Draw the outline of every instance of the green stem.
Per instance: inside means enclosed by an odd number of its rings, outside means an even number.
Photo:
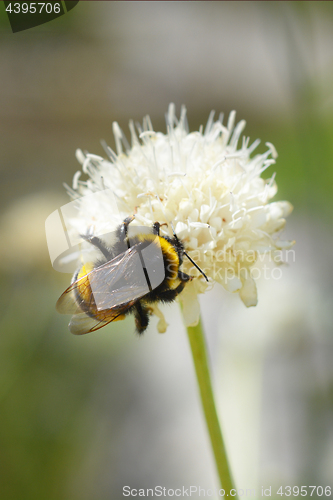
[[[233,482],[229,466],[223,438],[218,419],[211,382],[208,364],[206,344],[201,321],[200,319],[198,325],[194,327],[187,327],[187,330],[191,348],[202,403],[208,429],[213,450],[217,469],[222,487],[225,491],[230,497],[230,490],[235,488]]]

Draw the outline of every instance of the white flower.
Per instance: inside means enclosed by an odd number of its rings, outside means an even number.
[[[285,218],[292,210],[291,203],[284,201],[268,203],[277,191],[274,174],[271,179],[265,180],[260,177],[263,171],[275,162],[277,154],[272,144],[266,143],[268,150],[263,154],[251,155],[259,143],[259,139],[249,146],[249,138],[243,137],[241,145],[237,146],[246,121],[241,121],[235,126],[235,111],[231,112],[227,124],[223,126],[223,116],[214,122],[214,112],[210,114],[205,130],[189,133],[186,118],[186,109],[182,106],[180,120],[176,119],[175,108],[171,103],[166,117],[167,133],[154,132],[149,117],[144,118],[142,130],[138,125],[138,134],[130,121],[131,147],[117,124],[113,124],[117,155],[106,145],[109,160],[77,150],[77,157],[88,180],[80,180],[81,171],[74,174],[73,189],[68,189],[73,198],[79,197],[79,214],[72,222],[76,230],[88,232],[92,228],[99,234],[112,223],[114,229],[126,216],[136,213],[134,224],[150,226],[154,221],[167,222],[169,227],[162,227],[166,234],[172,235],[172,227],[185,244],[186,251],[212,282],[219,282],[227,291],[238,292],[246,307],[257,305],[257,289],[250,271],[261,253],[269,253],[274,258],[278,250],[291,246],[293,242],[280,241],[275,235],[285,226]],[[197,324],[199,312],[197,295],[206,290],[207,284],[186,257],[183,264],[183,270],[198,277],[187,285],[179,297],[182,302],[187,326]],[[113,201],[87,203],[85,196],[104,189],[111,189],[117,201],[118,214],[116,216]]]

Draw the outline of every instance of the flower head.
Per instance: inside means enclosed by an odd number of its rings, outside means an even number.
[[[92,227],[100,233],[112,220],[114,228],[128,215],[135,213],[134,224],[151,226],[153,222],[167,223],[169,227],[163,227],[164,233],[172,236],[172,228],[186,246],[186,251],[212,282],[219,282],[227,291],[238,292],[246,307],[257,305],[257,289],[250,272],[260,254],[267,253],[274,257],[278,250],[291,246],[292,242],[281,241],[276,235],[285,226],[285,218],[292,210],[291,203],[284,201],[269,203],[277,191],[274,174],[268,181],[260,177],[262,172],[276,161],[277,154],[272,144],[266,143],[268,149],[265,153],[251,156],[260,141],[249,144],[249,138],[243,137],[239,146],[241,134],[245,126],[245,120],[235,125],[235,112],[231,112],[225,126],[221,115],[216,122],[212,111],[205,128],[189,134],[186,117],[186,109],[182,107],[179,121],[175,114],[175,107],[171,103],[166,117],[167,133],[155,132],[148,116],[144,119],[142,128],[130,122],[131,147],[117,123],[113,124],[117,154],[105,145],[109,160],[77,150],[76,156],[89,180],[80,181],[81,171],[74,174],[73,189],[68,189],[73,198],[78,198],[79,206],[78,216],[72,220],[73,227],[86,232]],[[188,259],[184,259],[183,271],[198,277],[186,286],[180,296],[187,326],[196,324],[198,320],[197,294],[206,290],[207,284]],[[105,189],[111,189],[117,202],[118,213],[115,215],[113,202],[104,199],[103,203],[86,203],[86,196]],[[160,317],[160,330],[166,328],[160,313],[156,308],[156,312]]]

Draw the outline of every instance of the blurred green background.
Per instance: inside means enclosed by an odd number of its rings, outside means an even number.
[[[218,484],[199,401],[186,336],[176,305],[165,308],[170,327],[165,335],[158,335],[154,320],[142,339],[135,337],[132,318],[83,337],[72,337],[67,328],[68,318],[56,314],[54,304],[71,279],[51,269],[44,233],[45,217],[68,201],[62,186],[79,168],[74,156],[77,147],[102,155],[101,138],[113,146],[112,123],[115,119],[125,131],[130,117],[139,122],[148,113],[156,130],[165,131],[164,115],[170,102],[187,107],[191,131],[206,123],[211,108],[226,115],[233,109],[248,123],[245,134],[262,140],[259,152],[264,150],[266,140],[274,144],[279,154],[278,163],[265,174],[270,177],[276,168],[279,190],[276,199],[288,199],[296,208],[287,222],[286,238],[296,239],[296,260],[283,270],[283,279],[259,283],[259,305],[248,311],[237,297],[217,288],[202,298],[202,314],[207,333],[218,405],[238,489],[272,487],[272,497],[280,485],[332,485],[333,455],[332,217],[333,213],[333,2],[80,2],[71,12],[47,24],[13,34],[2,1],[0,5],[0,149],[1,153],[0,240],[0,498],[6,500],[103,500],[122,497],[122,486],[149,488],[159,485],[171,488],[193,485],[214,489]]]

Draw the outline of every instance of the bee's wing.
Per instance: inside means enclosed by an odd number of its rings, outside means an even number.
[[[76,296],[75,291],[76,288],[80,288],[81,294],[83,289],[87,284],[87,280],[85,275],[79,279],[72,282],[72,283],[63,293],[59,298],[56,304],[56,309],[59,313],[64,314],[74,314],[82,312],[81,304],[83,303],[83,299],[80,299]]]
[[[132,247],[122,254],[94,269],[86,275],[75,281],[68,287],[58,300],[56,306],[57,311],[63,314],[78,314],[83,312],[81,306],[83,299],[78,298],[75,292],[76,287],[80,289],[80,295],[84,297],[83,288],[90,285],[92,291],[91,298],[95,303],[98,311],[114,308],[128,303],[145,295],[150,291],[149,287],[139,254],[136,248]],[[87,304],[85,304],[85,309],[87,308]]]
[[[126,311],[122,311],[113,315],[110,315],[103,320],[99,320],[95,318],[89,316],[83,312],[73,315],[69,324],[69,329],[71,333],[76,335],[80,335],[92,332],[97,330],[108,324],[113,321],[122,320],[126,316],[122,313]]]
[[[138,299],[142,297],[150,291],[146,276],[139,253],[134,246],[127,251],[101,266],[93,270],[89,275],[89,282],[98,311],[112,309]]]
[[[64,314],[74,314],[79,310],[79,306],[78,302],[75,297],[74,291],[75,285],[76,282],[73,282],[63,293],[58,300],[56,304],[56,309],[59,313]]]

